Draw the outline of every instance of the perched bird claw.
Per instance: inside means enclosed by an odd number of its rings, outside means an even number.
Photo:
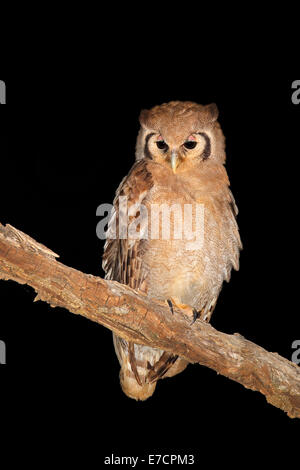
[[[194,324],[196,320],[200,317],[200,312],[195,309],[193,309],[193,320],[191,324],[192,325]]]
[[[179,299],[172,297],[174,298],[168,299],[167,298],[167,302],[171,311],[172,314],[174,314],[174,307],[175,307],[180,310],[186,315],[193,318],[193,324],[195,320],[194,311],[195,310],[191,306],[184,304],[179,301]]]
[[[170,308],[172,315],[174,314],[173,305],[171,300],[169,299],[167,299],[167,302]]]

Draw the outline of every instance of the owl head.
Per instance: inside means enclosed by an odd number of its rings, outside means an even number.
[[[141,126],[137,139],[136,152],[136,160],[147,158],[169,168],[171,172],[178,173],[183,172],[187,169],[191,170],[195,165],[204,164],[208,161],[223,164],[225,161],[225,139],[219,124],[217,121],[218,115],[218,109],[215,103],[205,106],[190,102],[172,101],[141,112],[139,119]]]

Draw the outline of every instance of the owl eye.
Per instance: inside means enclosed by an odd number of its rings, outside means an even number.
[[[164,151],[168,150],[169,147],[168,146],[165,141],[161,140],[160,140],[156,142],[157,147],[162,150],[166,150]]]
[[[196,147],[197,143],[198,142],[192,141],[187,141],[184,143],[184,147],[188,149],[192,149]]]

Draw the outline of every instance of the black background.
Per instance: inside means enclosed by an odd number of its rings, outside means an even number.
[[[291,359],[293,340],[300,339],[297,266],[298,250],[298,176],[300,107],[291,103],[292,80],[255,73],[251,76],[240,73],[207,76],[204,72],[185,80],[175,74],[151,73],[138,67],[129,73],[129,68],[115,65],[114,69],[106,67],[100,71],[79,68],[71,72],[48,71],[0,77],[7,83],[7,106],[1,106],[0,178],[1,196],[1,224],[8,223],[30,235],[60,255],[60,262],[87,273],[103,275],[100,262],[104,243],[96,238],[96,209],[99,204],[112,202],[116,188],[133,163],[139,111],[173,99],[193,101],[204,104],[216,101],[220,111],[220,121],[227,141],[227,167],[233,193],[240,211],[238,218],[243,246],[240,271],[233,274],[229,285],[225,284],[211,322],[214,327],[226,333],[237,332],[265,348]],[[221,456],[224,462],[233,456],[237,447],[247,461],[256,461],[258,452],[284,454],[294,454],[281,444],[284,437],[289,436],[289,449],[296,449],[299,424],[266,402],[265,398],[201,366],[191,365],[181,375],[159,382],[154,396],[145,402],[136,402],[124,396],[119,385],[119,365],[113,349],[111,331],[60,308],[52,309],[43,302],[33,303],[34,294],[31,288],[8,281],[0,281],[0,338],[7,344],[7,365],[0,367],[2,403],[11,418],[11,436],[28,436],[30,424],[40,436],[39,446],[47,446],[50,460],[49,440],[43,438],[45,428],[52,429],[52,441],[74,455],[94,455],[100,465],[106,455],[138,455],[142,458],[151,453],[195,454],[197,464],[208,454],[212,463]]]

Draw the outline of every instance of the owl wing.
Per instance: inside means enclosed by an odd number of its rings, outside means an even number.
[[[147,230],[147,217],[145,217],[140,209],[148,193],[153,185],[151,175],[147,169],[146,161],[142,160],[135,163],[129,173],[122,181],[116,193],[116,196],[113,202],[113,208],[109,222],[106,241],[104,248],[102,266],[106,274],[105,278],[118,281],[135,289],[146,291],[145,279],[146,275],[142,262],[142,256],[145,245],[145,241],[142,236]],[[137,225],[137,217],[139,224],[138,229],[141,236],[137,239],[127,238],[129,226]]]
[[[228,192],[225,204],[226,204],[226,208],[224,211],[228,217],[226,219],[229,226],[229,230],[230,236],[227,237],[227,241],[228,253],[229,253],[227,269],[227,274],[225,278],[227,282],[230,280],[230,273],[232,266],[235,270],[239,270],[239,258],[240,250],[242,250],[242,244],[237,223],[236,218],[238,214],[238,209],[232,192],[228,188]]]
[[[104,249],[103,262],[102,266],[106,274],[105,278],[118,281],[135,289],[147,292],[147,272],[143,263],[143,254],[146,247],[146,241],[143,237],[148,229],[148,216],[142,211],[142,206],[153,185],[152,174],[147,170],[147,160],[140,160],[134,164],[130,172],[122,181],[117,191],[113,204],[113,210],[108,225],[107,237]],[[140,346],[135,348],[133,344],[115,336],[114,343],[117,355],[121,364],[124,359],[128,361],[138,384],[142,386],[142,382],[138,370],[138,365],[140,370],[143,362],[145,369],[145,379],[148,383],[152,383],[161,378],[176,361],[177,357],[172,354],[148,348],[147,352],[149,360],[145,360],[145,353]],[[138,228],[139,236],[136,240],[126,236],[130,226]]]

